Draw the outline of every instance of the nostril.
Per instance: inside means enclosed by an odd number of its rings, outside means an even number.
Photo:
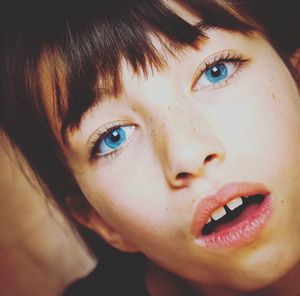
[[[207,156],[204,160],[204,164],[206,164],[206,163],[211,161],[217,158],[219,156],[216,154],[211,154]]]
[[[176,176],[176,179],[178,180],[182,179],[180,180],[188,178],[191,174],[186,172],[180,172],[182,173],[178,173]]]
[[[184,172],[184,171],[177,174],[175,179],[178,180],[182,181],[186,181],[193,176],[196,172],[195,171],[188,173],[190,172]],[[203,164],[205,164],[204,165],[218,158],[218,154],[211,154],[205,157]]]

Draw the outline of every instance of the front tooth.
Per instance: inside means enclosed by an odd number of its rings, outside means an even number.
[[[226,204],[229,209],[232,210],[236,209],[238,207],[243,204],[242,198],[240,197],[238,197],[230,201]]]
[[[207,224],[211,222],[211,217],[209,217],[206,223]]]
[[[219,207],[221,208],[216,209],[211,215],[212,218],[216,221],[220,219],[221,218],[226,215],[226,209],[225,211],[224,207]]]

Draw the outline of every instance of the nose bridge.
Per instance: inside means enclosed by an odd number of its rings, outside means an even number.
[[[219,161],[223,160],[224,154],[224,150],[221,143],[211,127],[208,119],[201,115],[199,110],[195,110],[195,108],[182,108],[174,105],[169,107],[164,116],[163,121],[159,128],[161,141],[162,145],[161,149],[161,162],[166,176],[169,181],[177,184],[181,184],[183,179],[200,176],[204,174],[206,166],[213,162]]]

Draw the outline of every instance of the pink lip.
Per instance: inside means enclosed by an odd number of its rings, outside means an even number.
[[[259,183],[232,183],[222,186],[215,194],[207,196],[198,203],[191,226],[192,235],[197,239],[197,243],[205,247],[212,248],[235,247],[240,247],[249,243],[255,239],[260,233],[266,224],[271,214],[272,210],[270,192],[265,186]],[[261,194],[265,196],[264,200],[260,205],[258,209],[248,217],[239,223],[229,228],[216,233],[206,235],[202,235],[201,232],[212,212],[217,209],[223,206],[230,201],[240,196],[249,196],[257,194]]]

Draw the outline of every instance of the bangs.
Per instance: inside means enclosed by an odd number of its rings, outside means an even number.
[[[149,0],[142,1],[126,0],[121,1],[111,0],[104,5],[102,1],[98,1],[91,6],[77,7],[72,8],[72,13],[61,14],[56,26],[59,30],[54,38],[49,38],[44,51],[49,62],[48,70],[50,74],[54,96],[55,113],[61,122],[61,133],[64,140],[67,128],[77,128],[84,113],[104,96],[116,96],[122,91],[121,63],[125,60],[132,68],[134,73],[147,75],[149,69],[161,70],[167,65],[163,54],[159,53],[153,42],[153,37],[159,41],[164,51],[175,55],[186,47],[198,48],[201,40],[206,38],[205,29],[212,27],[217,27],[246,33],[252,31],[253,27],[236,16],[232,7],[226,5],[226,9],[221,5],[222,1],[202,1],[184,0],[172,3],[202,21],[193,25],[181,17],[177,10],[170,7],[167,1]]]

